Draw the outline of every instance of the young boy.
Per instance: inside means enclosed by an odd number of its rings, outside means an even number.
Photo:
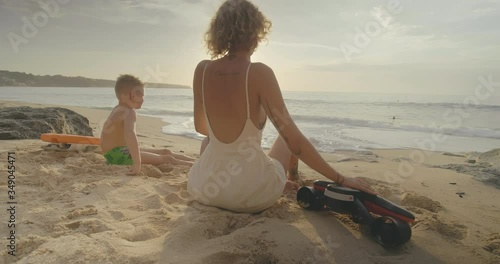
[[[104,124],[100,139],[101,143],[102,152],[108,163],[118,165],[134,165],[130,174],[135,175],[140,174],[141,168],[141,164],[150,164],[157,165],[167,163],[178,165],[193,165],[194,159],[179,154],[175,154],[168,150],[139,149],[139,146],[135,130],[136,119],[137,117],[135,109],[140,109],[144,101],[144,83],[134,76],[130,75],[121,75],[117,80],[115,87],[115,93],[119,103],[112,111]]]

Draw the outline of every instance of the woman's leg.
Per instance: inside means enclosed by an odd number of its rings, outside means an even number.
[[[287,171],[288,173],[288,169],[290,162],[290,160],[292,155],[281,136],[278,136],[278,137],[275,141],[268,154],[268,156],[274,159],[275,159],[281,163],[286,173]]]
[[[287,173],[290,180],[299,180],[298,171],[298,158],[291,154],[283,139],[279,136],[274,143],[270,150],[268,155],[272,158],[276,159],[280,162]]]
[[[292,155],[281,136],[279,136],[274,143],[269,152],[268,156],[279,161],[282,165],[286,173],[291,171],[294,170],[293,169],[297,170],[298,164],[298,159],[294,156]],[[298,173],[296,178],[288,173],[288,180],[284,190],[296,190],[299,188],[299,184],[289,181],[298,179]],[[294,163],[294,159],[297,159],[297,163]],[[291,170],[290,165],[294,166]]]

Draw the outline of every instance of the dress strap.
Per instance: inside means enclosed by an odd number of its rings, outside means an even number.
[[[205,114],[205,116],[207,119],[208,121],[208,117],[205,104],[204,88],[205,72],[207,67],[209,63],[210,62],[207,62],[204,68],[202,78],[202,96],[203,106]]]
[[[250,109],[248,95],[248,72],[249,74],[250,67],[252,63],[250,61],[250,63],[247,69],[246,76],[246,80],[244,81],[246,81],[245,85],[246,93],[246,98],[247,114],[247,119],[250,119]]]

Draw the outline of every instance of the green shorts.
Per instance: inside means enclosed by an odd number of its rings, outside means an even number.
[[[118,146],[109,151],[104,154],[104,156],[106,159],[108,164],[115,165],[132,165],[133,161],[129,153],[128,147]]]

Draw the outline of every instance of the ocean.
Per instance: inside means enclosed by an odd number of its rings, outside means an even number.
[[[415,148],[431,150],[455,152],[486,151],[500,147],[500,95],[477,99],[472,90],[470,95],[415,95],[393,94],[368,94],[350,93],[282,91],[285,102],[297,126],[319,151],[330,152],[337,150],[363,150],[377,148]],[[137,112],[141,115],[158,117],[167,123],[163,128],[163,133],[184,136],[200,140],[204,137],[194,131],[193,114],[193,98],[191,89],[167,89],[147,88],[143,108]],[[36,103],[87,107],[111,110],[117,103],[113,88],[56,88],[0,87],[0,99]],[[276,130],[268,119],[263,135],[263,147],[269,148],[277,136]],[[465,100],[472,97],[476,99],[473,103]]]

